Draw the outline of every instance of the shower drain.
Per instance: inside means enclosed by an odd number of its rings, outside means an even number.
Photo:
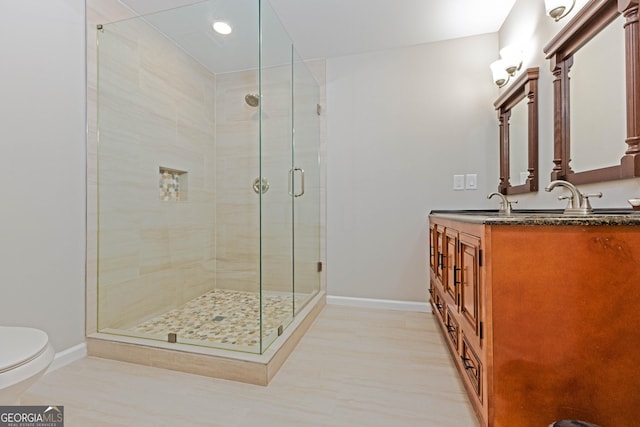
[[[219,322],[225,319],[227,317],[223,316],[215,316],[212,320],[215,322]]]

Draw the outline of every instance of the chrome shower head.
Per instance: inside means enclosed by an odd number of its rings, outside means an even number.
[[[253,107],[257,107],[259,104],[259,95],[257,94],[247,94],[245,97],[245,101],[249,106]]]

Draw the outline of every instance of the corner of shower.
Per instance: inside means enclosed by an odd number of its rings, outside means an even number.
[[[255,0],[213,0],[101,25],[96,34],[98,43],[97,104],[97,243],[96,252],[97,278],[95,303],[96,327],[88,342],[90,353],[132,362],[122,352],[139,352],[141,347],[214,356],[224,352],[261,355],[281,349],[278,341],[305,330],[324,304],[324,295],[320,290],[320,167],[319,163],[320,123],[315,114],[320,91],[317,83],[296,55],[292,42],[268,2]],[[210,29],[212,16],[232,24],[234,35],[219,36]],[[185,25],[195,28],[209,48],[190,42],[175,29]],[[107,349],[107,341],[119,342],[120,348]],[[195,373],[211,374],[209,367]],[[174,369],[167,360],[159,365]]]

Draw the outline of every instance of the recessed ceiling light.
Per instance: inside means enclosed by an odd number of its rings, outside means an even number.
[[[221,21],[217,21],[212,24],[214,30],[220,34],[225,35],[229,35],[232,31],[232,29],[230,25],[225,22]]]

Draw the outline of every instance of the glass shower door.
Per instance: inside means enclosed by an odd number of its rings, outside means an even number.
[[[260,194],[261,230],[261,286],[262,352],[266,349],[320,289],[319,263],[320,259],[320,92],[319,85],[310,69],[295,51],[292,41],[268,2],[261,2],[260,103],[260,174],[268,185]]]
[[[293,72],[293,108],[294,130],[293,171],[292,175],[293,189],[294,281],[294,313],[298,313],[320,289],[320,272],[322,268],[320,261],[320,125],[321,110],[319,86],[309,67],[294,51]]]
[[[293,199],[290,179],[293,166],[292,113],[292,61],[291,56],[292,42],[269,3],[261,0],[260,15],[261,35],[260,69],[260,174],[264,181],[263,187],[260,197],[260,274],[261,298],[262,352],[280,335],[293,318],[293,205]]]

